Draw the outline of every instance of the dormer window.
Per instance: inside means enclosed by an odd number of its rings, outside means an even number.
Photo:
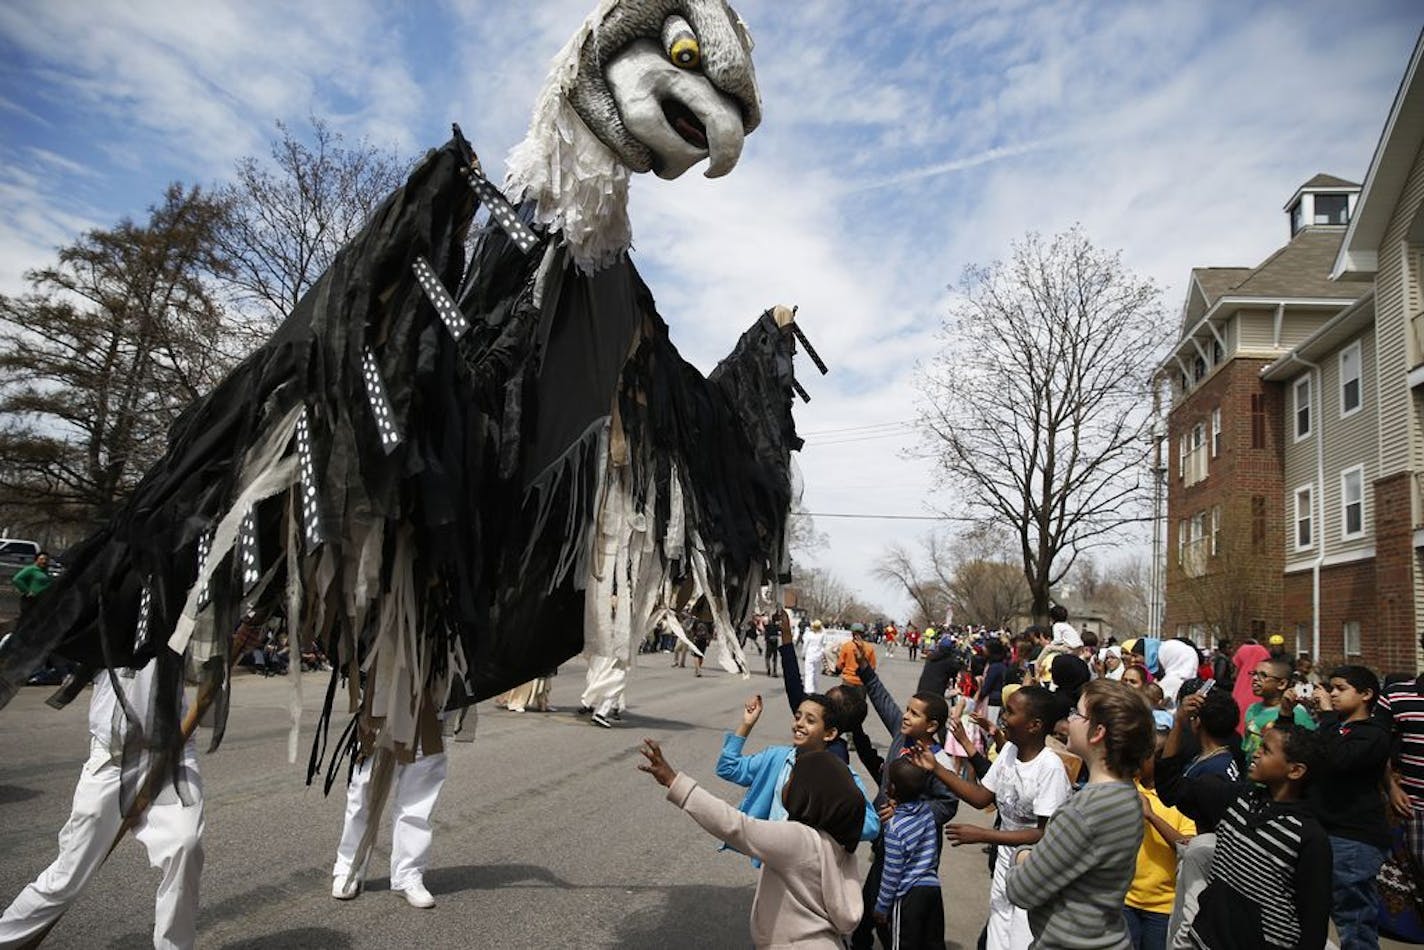
[[[1303,200],[1299,200],[1290,208],[1291,233],[1292,237],[1300,231],[1304,225],[1304,204]]]
[[[1314,199],[1314,206],[1313,225],[1346,225],[1348,221],[1348,196],[1344,194],[1315,194]]]

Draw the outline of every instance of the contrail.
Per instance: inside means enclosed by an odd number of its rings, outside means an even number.
[[[936,176],[961,171],[1001,159],[1017,156],[1043,148],[1048,143],[1041,141],[1017,145],[997,147],[977,154],[913,169],[874,181],[857,184],[847,189],[848,193],[895,186]]]

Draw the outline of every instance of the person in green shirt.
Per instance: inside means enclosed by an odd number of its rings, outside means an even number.
[[[1261,699],[1248,707],[1245,716],[1245,729],[1242,746],[1245,759],[1249,763],[1261,743],[1264,731],[1285,711],[1297,724],[1311,730],[1316,728],[1315,721],[1306,708],[1293,702],[1284,707],[1282,701],[1289,686],[1292,669],[1291,663],[1284,658],[1272,658],[1260,661],[1251,673],[1252,693]]]
[[[13,587],[21,593],[21,611],[25,611],[43,591],[47,589],[54,580],[49,570],[49,558],[46,552],[40,551],[32,564],[22,568],[14,574],[11,580]]]

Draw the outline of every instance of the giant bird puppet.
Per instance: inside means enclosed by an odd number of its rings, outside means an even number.
[[[68,553],[68,570],[27,614],[0,653],[0,705],[49,653],[100,671],[158,663],[157,699],[134,762],[180,748],[182,679],[197,675],[216,745],[222,737],[234,628],[245,615],[282,612],[295,636],[322,643],[335,663],[307,777],[340,756],[327,750],[333,707],[353,713],[363,752],[403,760],[440,743],[436,715],[526,681],[578,653],[623,656],[669,608],[695,600],[712,615],[730,669],[742,663],[734,632],[760,587],[787,579],[786,522],[793,496],[793,348],[802,335],[785,307],[764,312],[708,378],[681,359],[628,253],[627,187],[634,171],[673,179],[706,158],[710,177],[730,172],[761,115],[748,31],[724,0],[604,0],[556,59],[524,141],[511,151],[503,191],[491,185],[461,134],[425,157],[263,346],[174,424],[167,450],[112,521]]]

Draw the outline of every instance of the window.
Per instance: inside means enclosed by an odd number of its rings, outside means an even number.
[[[1360,409],[1362,402],[1362,374],[1361,369],[1362,353],[1360,341],[1356,341],[1339,353],[1340,389],[1340,414],[1342,418],[1352,414]]]
[[[1295,625],[1295,636],[1296,652],[1297,656],[1309,652],[1307,649],[1307,638],[1309,631],[1309,627],[1305,622],[1300,622]]]
[[[1178,521],[1177,530],[1177,561],[1180,567],[1184,562],[1187,537],[1187,522],[1184,518]]]
[[[1212,410],[1211,419],[1211,457],[1215,458],[1220,454],[1222,441],[1222,423],[1221,408],[1218,406]]]
[[[1266,500],[1264,496],[1258,495],[1251,497],[1251,541],[1253,553],[1260,553],[1265,549],[1266,531]]]
[[[1218,556],[1220,552],[1221,516],[1221,509],[1219,505],[1211,508],[1211,521],[1210,552],[1213,557]]]
[[[1184,483],[1189,486],[1197,483],[1207,478],[1208,474],[1207,446],[1206,442],[1207,438],[1205,424],[1199,422],[1191,428],[1184,468]]]
[[[1178,477],[1180,481],[1185,478],[1187,454],[1187,433],[1182,433],[1179,437],[1178,470]]]
[[[1316,194],[1314,198],[1314,210],[1313,223],[1317,225],[1344,225],[1348,223],[1348,196],[1344,194]]]
[[[1344,650],[1345,656],[1358,656],[1362,654],[1361,633],[1361,624],[1357,621],[1345,621],[1342,628]]]
[[[1251,395],[1251,449],[1264,449],[1266,441],[1266,416],[1264,395],[1259,393]]]
[[[1294,549],[1298,551],[1307,550],[1313,546],[1313,520],[1312,516],[1313,500],[1313,490],[1311,486],[1304,486],[1295,491],[1295,528]]]
[[[1363,480],[1363,470],[1361,465],[1341,472],[1341,519],[1342,537],[1347,538],[1359,537],[1364,533],[1363,516],[1364,487]]]
[[[1295,437],[1298,441],[1311,435],[1311,410],[1310,406],[1311,396],[1310,376],[1308,374],[1297,379],[1293,387],[1294,397]]]
[[[1298,201],[1290,208],[1291,230],[1291,235],[1294,236],[1304,226],[1303,205],[1303,201]]]

